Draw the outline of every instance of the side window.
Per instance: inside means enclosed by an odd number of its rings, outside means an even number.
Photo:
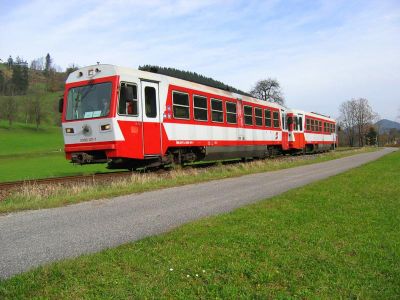
[[[310,119],[306,118],[306,128],[307,130],[311,130],[311,123]]]
[[[194,106],[194,119],[196,120],[203,121],[208,121],[207,98],[205,97],[195,95],[193,96]]]
[[[150,87],[146,86],[145,89],[145,110],[146,116],[150,118],[154,118],[158,116],[157,115],[156,91],[154,87]]]
[[[237,122],[237,112],[236,103],[230,102],[226,102],[226,113],[227,123],[234,124],[238,123]]]
[[[262,109],[260,108],[255,108],[255,122],[257,126],[262,126]]]
[[[253,125],[253,114],[252,107],[250,106],[244,106],[244,121],[245,125]]]
[[[265,126],[267,127],[271,127],[271,111],[267,109],[265,110],[264,110]]]
[[[121,82],[121,87],[120,91],[118,107],[118,114],[121,115],[138,116],[138,109],[137,90],[137,86],[132,84],[122,83]]]
[[[294,130],[295,130],[294,125],[295,127],[294,122],[294,117],[288,116],[286,119],[288,127],[293,129]],[[293,123],[293,127],[291,126]],[[283,119],[282,120],[283,122]]]
[[[311,130],[314,131],[315,131],[315,124],[313,123],[315,123],[313,119],[311,119]]]
[[[223,108],[222,101],[220,100],[215,99],[211,99],[211,111],[212,113],[211,118],[213,122],[223,122]]]
[[[189,94],[173,91],[172,99],[173,101],[173,114],[174,118],[179,119],[188,119],[190,118],[189,107]]]
[[[302,117],[299,117],[298,121],[299,123],[298,122],[299,128],[300,129],[298,130],[303,131],[303,121]]]
[[[273,113],[273,122],[274,128],[279,128],[279,113],[275,111]]]

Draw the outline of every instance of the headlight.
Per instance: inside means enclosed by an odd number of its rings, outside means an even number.
[[[65,129],[66,133],[70,134],[73,133],[74,133],[74,129],[72,128],[67,128]]]
[[[105,124],[107,125],[101,125],[101,130],[103,131],[110,130],[111,129],[111,125],[109,124]]]

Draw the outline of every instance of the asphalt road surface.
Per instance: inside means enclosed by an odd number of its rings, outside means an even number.
[[[342,172],[376,159],[395,150],[391,149],[384,149],[376,152],[362,154],[326,162],[288,169],[202,183],[113,198],[82,203],[65,207],[15,213],[0,216],[0,278],[7,278],[40,265],[86,253],[91,253],[156,234],[167,231],[184,223],[197,219],[230,211],[241,206],[274,196],[286,191]]]

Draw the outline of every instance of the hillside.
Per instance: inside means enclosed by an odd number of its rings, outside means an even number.
[[[379,133],[383,133],[391,131],[389,130],[391,129],[395,129],[400,130],[400,123],[398,122],[392,121],[387,119],[383,119],[379,121],[375,124],[379,129]]]
[[[65,82],[67,76],[67,72],[57,72],[53,70],[48,74],[43,71],[27,69],[28,79],[28,86],[25,92],[14,91],[15,81],[13,83],[13,69],[4,64],[0,64],[0,71],[2,75],[3,81],[0,87],[0,119],[8,122],[3,124],[9,124],[11,119],[12,123],[16,122],[28,124],[33,124],[38,127],[50,125],[60,125],[60,116],[57,110],[58,106],[58,99],[62,96]],[[10,118],[10,111],[13,114]]]

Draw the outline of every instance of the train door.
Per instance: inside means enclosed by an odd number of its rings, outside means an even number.
[[[287,123],[288,135],[289,147],[291,148],[295,148],[296,140],[296,133],[295,135],[296,129],[296,115],[292,113],[287,113]]]
[[[238,98],[237,101],[237,139],[240,141],[245,139],[244,124],[244,118],[243,111],[242,100]]]
[[[287,115],[285,111],[286,110],[281,110],[281,118],[282,136],[282,149],[284,150],[288,150],[289,146],[289,138],[287,122]]]
[[[159,88],[158,83],[145,81],[141,81],[142,109],[143,131],[143,148],[144,156],[157,156],[161,155],[161,130],[159,100]]]
[[[297,124],[298,132],[297,136],[298,140],[298,145],[300,149],[303,149],[305,146],[304,129],[304,122],[305,124],[304,115],[302,114],[298,114],[297,117]]]

